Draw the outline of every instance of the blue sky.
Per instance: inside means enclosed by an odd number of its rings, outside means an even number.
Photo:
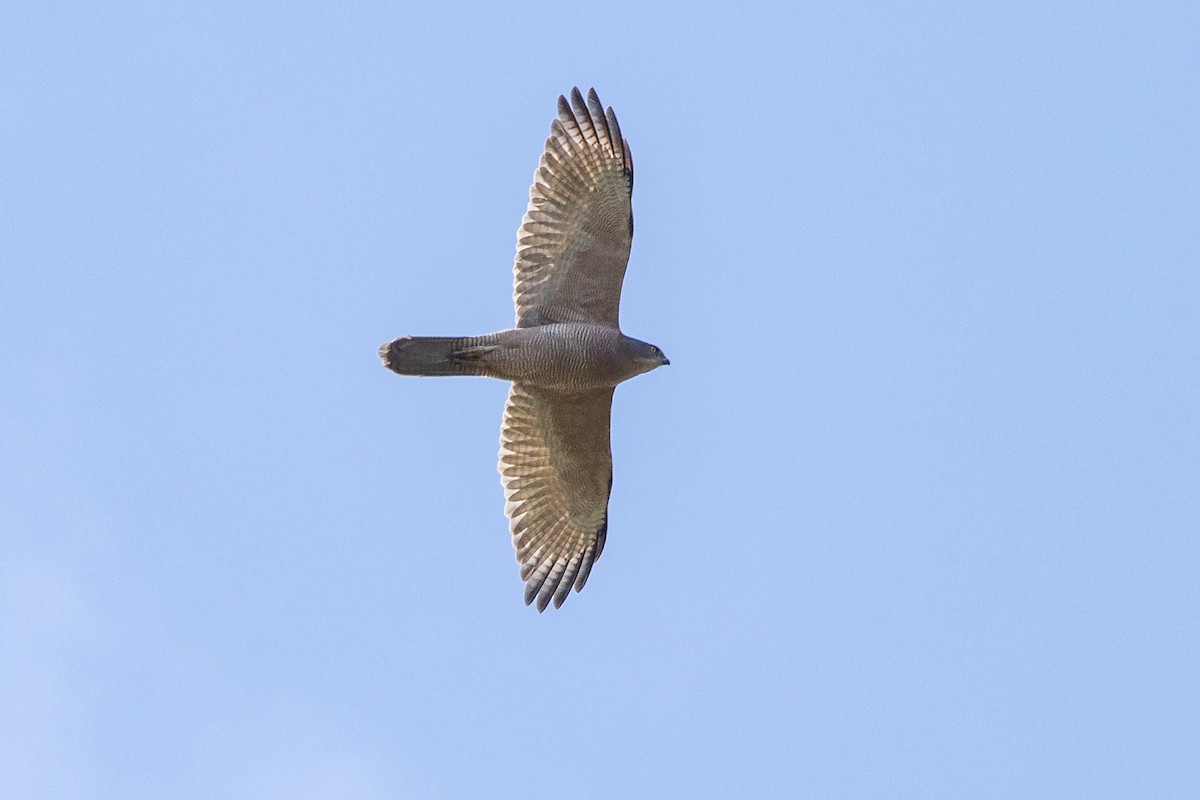
[[[0,31],[0,773],[4,798],[505,798],[557,793],[582,798],[1195,797],[1200,790],[1200,597],[1200,225],[1200,15],[1192,4],[974,4],[697,6],[615,2],[596,4],[18,4]],[[616,108],[637,163],[635,242],[622,305],[624,330],[663,347],[673,364],[619,388],[612,418],[615,473],[608,545],[584,592],[541,616],[523,605],[495,465],[504,383],[398,378],[378,365],[375,347],[399,334],[477,334],[510,326],[513,238],[558,95],[577,83]]]

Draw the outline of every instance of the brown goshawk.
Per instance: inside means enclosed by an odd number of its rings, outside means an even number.
[[[628,142],[622,136],[613,109],[603,107],[592,89],[585,98],[574,88],[570,102],[563,96],[532,183],[528,208],[518,231],[514,274],[515,328],[485,335],[465,337],[401,337],[378,349],[385,366],[401,375],[477,375],[512,381],[502,423],[499,469],[506,496],[506,509],[527,602],[543,611],[551,601],[559,608],[573,587],[581,591],[604,547],[612,476],[610,410],[616,384],[670,362],[658,347],[623,335],[619,328],[619,301],[633,234],[631,203],[633,169]]]

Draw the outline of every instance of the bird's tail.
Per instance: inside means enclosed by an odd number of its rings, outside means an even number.
[[[484,375],[480,358],[494,348],[485,343],[486,337],[401,337],[379,348],[379,355],[385,366],[398,374],[425,376],[458,375]]]

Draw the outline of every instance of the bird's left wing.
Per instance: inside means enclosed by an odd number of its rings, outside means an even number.
[[[571,589],[581,590],[604,546],[607,527],[607,508],[612,479],[610,428],[612,388],[576,393],[554,392],[514,382],[504,411],[498,467],[506,495],[506,508],[522,580],[526,581],[525,603],[536,601],[540,612],[553,600],[555,607],[561,606]]]

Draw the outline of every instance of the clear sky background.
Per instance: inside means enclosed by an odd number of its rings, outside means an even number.
[[[1196,797],[1200,791],[1200,14],[1193,3],[809,4],[690,6],[619,3],[16,4],[5,7],[0,45],[0,797],[17,798],[997,798]],[[620,387],[613,411],[615,476],[608,545],[585,591],[541,616],[523,604],[495,466],[505,384],[481,379],[400,379],[378,365],[376,346],[401,334],[473,334],[510,327],[513,238],[558,95],[577,83],[616,108],[637,163],[635,242],[622,305],[624,330],[663,347],[673,364]]]

